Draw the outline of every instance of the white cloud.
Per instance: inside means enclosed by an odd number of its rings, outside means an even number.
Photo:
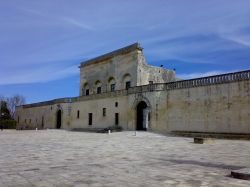
[[[46,82],[60,79],[74,75],[77,75],[79,72],[79,68],[78,70],[77,66],[73,66],[62,68],[61,68],[49,66],[43,68],[21,69],[16,72],[1,72],[0,86],[1,85],[14,84],[33,83]]]
[[[78,20],[68,17],[63,17],[65,18],[61,18],[68,23],[70,23],[70,24],[80,28],[93,31],[94,30],[93,27],[92,27],[89,25],[85,23],[77,21]]]
[[[191,79],[195,78],[204,77],[216,75],[228,73],[232,72],[236,72],[238,70],[228,71],[214,70],[216,71],[200,72],[185,74],[177,74],[177,77],[183,79]]]

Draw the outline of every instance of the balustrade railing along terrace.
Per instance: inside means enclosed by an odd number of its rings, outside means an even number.
[[[141,86],[133,87],[128,89],[128,94],[144,92],[156,91],[171,90],[176,89],[189,88],[203,86],[211,85],[220,84],[231,82],[246,80],[250,80],[250,70],[246,71],[236,72],[232,73],[217,75],[206,77],[199,78],[186,80],[182,80],[173,82],[165,83],[160,83],[152,84]]]
[[[250,70],[246,70],[246,71],[237,72],[218,75],[193,79],[176,81],[175,82],[163,83],[158,83],[140,86],[132,87],[126,90],[117,90],[113,92],[106,92],[99,94],[93,94],[86,96],[67,98],[56,99],[54,100],[31,104],[24,105],[22,106],[26,108],[30,107],[39,106],[49,105],[59,103],[69,103],[84,100],[102,98],[115,96],[131,94],[138,93],[156,91],[160,91],[178,89],[189,88],[203,86],[219,84],[246,80],[250,80]]]

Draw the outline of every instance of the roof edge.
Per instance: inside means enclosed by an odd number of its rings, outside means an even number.
[[[143,49],[138,42],[133,44],[132,44],[128,46],[118,49],[108,53],[102,55],[86,61],[81,62],[79,68],[83,67],[100,62],[113,57],[119,55],[123,54],[136,50],[140,50],[142,51]]]

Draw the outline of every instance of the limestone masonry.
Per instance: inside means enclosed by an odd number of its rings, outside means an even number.
[[[143,54],[143,50],[138,43],[126,47],[81,63],[79,67],[80,69],[80,97],[65,98],[25,105],[17,107],[16,118],[18,122],[17,129],[33,129],[37,128],[41,129],[52,128],[75,129],[93,129],[104,128],[112,126],[119,126],[126,130],[148,130],[163,133],[168,133],[174,131],[223,133],[233,133],[250,134],[250,70],[188,80],[179,80],[175,75],[174,71],[163,68],[150,66],[147,64]]]

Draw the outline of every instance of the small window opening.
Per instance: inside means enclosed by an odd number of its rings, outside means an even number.
[[[90,113],[88,114],[89,120],[88,121],[89,123],[87,124],[92,125],[92,113]]]
[[[115,107],[118,107],[118,102],[115,102]]]
[[[20,119],[19,115],[18,118],[17,123],[19,123]]]
[[[106,108],[103,108],[103,116],[106,116]]]
[[[42,116],[42,128],[44,128],[44,116]]]
[[[149,81],[149,84],[153,84],[153,81]]]
[[[77,119],[79,119],[80,115],[80,111],[78,109],[77,114]]]
[[[119,113],[115,113],[115,125],[119,125]]]

